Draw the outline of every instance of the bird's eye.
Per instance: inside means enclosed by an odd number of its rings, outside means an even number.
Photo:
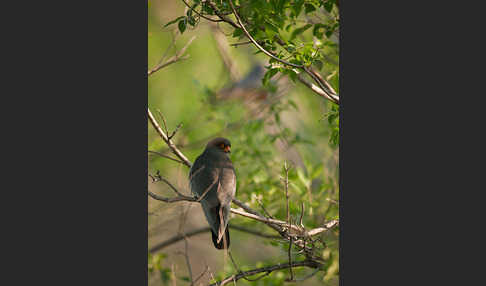
[[[226,148],[225,147],[224,143],[222,143],[218,146],[222,149]]]

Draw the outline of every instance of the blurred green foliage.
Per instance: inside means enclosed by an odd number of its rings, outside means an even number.
[[[221,97],[221,91],[233,84],[224,65],[208,22],[186,7],[181,0],[165,1],[149,1],[148,68],[155,66],[166,51],[171,55],[184,46],[192,35],[198,36],[188,49],[189,59],[175,63],[151,75],[148,80],[148,104],[160,123],[159,110],[165,117],[169,130],[174,130],[179,123],[183,124],[173,140],[192,162],[201,153],[209,139],[221,135],[232,141],[231,157],[237,173],[237,198],[263,213],[262,205],[273,217],[283,220],[287,218],[284,186],[282,181],[284,161],[289,162],[292,167],[289,172],[290,212],[293,222],[297,223],[304,205],[303,224],[308,230],[320,226],[329,220],[339,218],[339,179],[338,175],[339,107],[314,93],[295,79],[295,71],[270,59],[252,46],[240,46],[230,49],[231,57],[242,74],[249,72],[257,64],[265,65],[266,72],[259,80],[257,90],[248,91],[249,97]],[[336,1],[302,0],[242,0],[233,2],[246,23],[251,35],[267,49],[287,61],[311,66],[339,92],[339,46],[338,41],[339,19]],[[337,286],[339,274],[339,227],[316,237],[314,245],[318,255],[326,260],[324,269],[305,282],[309,285],[327,283]],[[277,249],[280,254],[278,258],[262,254],[259,261],[250,260],[245,253],[233,245],[232,250],[244,270],[286,262],[288,242],[251,237]],[[164,254],[149,254],[149,276],[158,276],[154,283],[170,284],[171,270]],[[173,174],[179,164],[155,155],[149,155],[149,173]],[[254,282],[239,280],[240,285],[282,285],[289,276],[289,270],[281,270]],[[166,145],[148,123],[148,149],[170,155]],[[227,36],[228,43],[247,41],[241,30],[220,22],[219,27]],[[267,233],[272,231],[265,225],[243,217],[236,216],[229,222]],[[200,14],[214,15],[214,10],[204,1],[185,1]],[[228,1],[213,1],[218,9],[233,19]],[[293,270],[296,277],[304,277],[314,269],[297,268]],[[232,231],[232,241],[239,241],[239,237],[249,237],[242,233]],[[187,283],[188,278],[180,272],[177,283]],[[213,271],[217,280],[223,278],[223,269]],[[303,256],[293,249],[293,260],[302,260]],[[225,273],[237,273],[229,262]],[[158,218],[149,216],[149,227]],[[262,99],[254,94],[264,94]]]

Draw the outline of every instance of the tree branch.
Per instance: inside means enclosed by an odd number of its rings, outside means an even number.
[[[294,64],[281,59],[277,57],[263,48],[249,33],[244,25],[234,7],[232,0],[228,1],[240,27],[236,26],[237,28],[241,28],[250,41],[261,51],[268,56],[286,65],[298,68],[303,68],[304,66],[302,65]]]
[[[283,221],[264,217],[241,202],[237,199],[233,199],[233,203],[238,203],[238,205],[243,206],[248,210],[252,211],[252,213],[243,211],[244,210],[231,208],[231,212],[242,216],[262,222],[270,226],[282,234],[282,232],[286,229],[293,232],[287,234],[298,237],[307,237],[314,236],[335,227],[339,224],[339,220],[333,220],[321,227],[308,231],[298,226],[294,225],[289,226],[288,222]],[[175,187],[162,178],[162,181],[166,182],[179,196],[171,198],[165,198],[148,191],[149,196],[150,196],[154,199],[168,203],[183,201],[194,202],[200,202],[200,199],[183,195],[180,192],[176,191]]]
[[[149,108],[148,109],[148,117],[154,128],[158,133],[164,141],[176,156],[184,162],[182,163],[188,167],[192,167],[192,164],[185,156],[168,137],[162,129],[152,114]]]
[[[181,161],[166,155],[159,152],[148,150],[149,153],[155,154],[162,157],[172,160],[176,162],[184,164],[183,163],[183,161]]]
[[[210,286],[222,286],[232,281],[236,281],[242,278],[265,272],[268,273],[278,270],[286,269],[290,267],[290,263],[285,263],[283,264],[279,264],[271,266],[264,267],[242,272],[230,276],[221,281],[219,281],[209,285]],[[291,267],[300,267],[321,268],[323,265],[317,262],[309,260],[303,260],[305,261],[294,262]]]
[[[161,63],[156,66],[150,70],[148,72],[148,76],[149,76],[161,69],[169,65],[179,61],[187,59],[189,55],[182,57],[188,47],[196,37],[197,36],[193,36],[180,51],[163,63]]]
[[[230,19],[228,18],[218,10],[215,4],[208,0],[206,2],[214,11],[217,16],[223,21],[229,24],[235,28],[242,28],[239,26]]]
[[[203,15],[198,12],[193,8],[184,0],[181,1],[184,2],[185,5],[199,16],[203,18],[212,22],[220,22],[223,20],[213,19],[209,18]]]
[[[293,244],[297,246],[305,252],[308,258],[319,260],[323,260],[318,257],[314,257],[312,253],[312,249],[306,246],[306,240],[310,237],[331,229],[339,224],[339,220],[334,220],[321,227],[308,231],[302,226],[292,225],[287,222],[271,218],[267,218],[263,215],[249,207],[244,203],[235,198],[233,198],[232,202],[243,209],[231,209],[232,213],[247,217],[264,223],[278,232],[282,238],[288,240],[292,239]],[[190,167],[193,165],[172,142],[163,131],[149,110],[148,109],[149,117],[154,127],[175,155],[183,161],[185,166]],[[158,179],[165,182],[180,196],[173,198],[165,198],[149,192],[149,195],[154,199],[170,203],[179,201],[200,202],[200,198],[190,197],[183,195],[172,185],[168,181],[164,179],[157,173]]]
[[[184,239],[184,235],[178,234],[162,242],[158,243],[150,248],[149,251],[153,253]],[[277,239],[281,238],[280,236],[261,233],[257,231],[233,224],[229,224],[229,228],[232,229],[265,238],[273,239]],[[199,228],[186,233],[185,234],[186,237],[190,237],[198,235],[203,233],[207,233],[211,230],[209,226],[205,227]]]
[[[337,99],[329,94],[323,91],[321,88],[314,84],[309,82],[300,74],[297,77],[298,80],[309,88],[314,92],[320,96],[321,96],[333,102],[338,104],[338,97]]]

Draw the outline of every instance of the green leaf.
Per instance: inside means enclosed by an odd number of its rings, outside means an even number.
[[[297,112],[298,110],[298,108],[296,104],[293,100],[288,100],[288,102]]]
[[[278,34],[278,28],[276,28],[273,24],[266,22],[264,26],[265,26],[265,32],[269,39],[271,39],[276,35]]]
[[[273,68],[275,69],[269,69],[271,70],[267,71],[262,80],[262,84],[265,86],[267,85],[269,80],[276,74],[277,74],[279,70],[278,68]]]
[[[321,39],[323,38],[323,36],[325,29],[327,26],[321,23],[317,23],[319,24],[315,24],[313,30],[313,34],[316,38]]]
[[[304,5],[305,9],[305,13],[307,14],[312,12],[316,10],[315,6],[309,3],[307,3]]]
[[[164,28],[172,24],[173,24],[182,19],[186,17],[185,16],[181,16],[179,17],[178,17],[175,19],[169,22],[163,26]]]
[[[330,13],[333,7],[334,3],[334,1],[327,1],[324,3],[324,7],[326,11]]]
[[[243,35],[243,30],[240,28],[235,28],[235,29],[232,36],[236,38],[241,37],[239,36]]]
[[[311,27],[312,27],[312,24],[306,24],[305,26],[295,29],[292,33],[290,39],[293,40],[297,35],[301,34]]]
[[[196,23],[196,21],[194,17],[190,16],[188,16],[188,23],[192,26],[194,27]]]
[[[321,164],[320,164],[312,171],[311,176],[311,178],[314,179],[318,177],[322,173],[323,169],[323,165]]]
[[[179,21],[178,26],[180,33],[183,34],[183,33],[186,29],[186,24],[187,20],[185,16],[184,19]]]
[[[295,0],[292,6],[291,5],[295,17],[298,17],[302,9],[302,7],[305,1],[303,0]]]
[[[202,11],[206,14],[210,15],[214,15],[214,11],[210,5],[208,4],[206,3],[208,2],[203,2],[202,9]]]

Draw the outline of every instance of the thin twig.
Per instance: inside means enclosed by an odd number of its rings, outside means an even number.
[[[205,273],[209,271],[209,267],[207,264],[206,267],[204,271],[195,279],[194,278],[194,283],[193,281],[194,285],[199,279],[203,277]]]
[[[172,263],[171,268],[172,272],[171,270],[171,278],[173,285],[174,286],[176,286],[176,278],[175,265],[176,264]]]
[[[301,213],[299,221],[299,225],[303,228],[304,228],[303,222],[304,208],[304,202],[302,202],[301,205]]]
[[[184,125],[181,123],[179,123],[176,127],[176,129],[171,133],[172,134],[167,137],[170,139],[171,139],[175,136],[176,132]],[[168,132],[167,133],[168,135]]]
[[[148,150],[149,153],[156,154],[162,157],[172,160],[176,162],[184,164],[183,163],[183,161],[178,160],[167,155],[163,154],[159,152]]]
[[[287,218],[289,233],[291,228],[290,207],[288,189],[289,182],[288,179],[289,165],[288,167],[286,160],[284,163],[285,178],[284,179],[284,185],[286,200],[287,214]],[[292,246],[293,238],[294,237],[290,236],[290,241],[288,249],[288,256],[289,262],[290,268],[289,266],[290,272],[290,277],[289,281],[293,280],[293,272],[292,267],[291,250]]]
[[[174,63],[180,61],[184,60],[189,58],[189,55],[187,55],[183,57],[173,57],[171,58],[167,61],[162,64],[158,65],[152,69],[148,71],[148,76],[149,76],[161,69]]]
[[[181,196],[169,198],[163,197],[154,193],[153,193],[150,191],[148,191],[149,196],[153,198],[154,199],[168,203],[172,203],[181,201],[185,201],[196,202],[196,199],[192,198],[193,197]]]
[[[185,249],[185,250],[184,254],[188,270],[189,274],[190,282],[192,283],[189,285],[193,286],[194,285],[193,278],[192,269],[189,258],[188,253],[188,244],[187,239],[184,235]]]
[[[264,212],[267,216],[273,219],[274,218],[265,208],[263,204],[260,200],[261,199],[256,198],[257,201]]]
[[[253,42],[249,41],[245,41],[247,42],[233,43],[229,45],[232,46],[236,47],[240,45],[252,44],[251,43]]]

